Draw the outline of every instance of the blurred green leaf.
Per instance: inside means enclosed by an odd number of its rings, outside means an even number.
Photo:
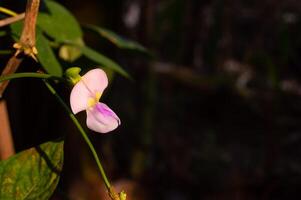
[[[127,78],[130,78],[129,74],[118,64],[109,58],[98,52],[94,50],[89,47],[85,46],[82,46],[81,48],[83,55],[84,55],[91,60],[97,63],[98,63],[104,67],[106,67],[122,75]]]
[[[12,38],[16,41],[18,41],[20,37],[23,25],[23,21],[18,21],[18,22],[11,24],[10,27],[12,34],[11,33]]]
[[[38,55],[37,56],[39,61],[44,68],[49,74],[57,76],[62,76],[63,72],[62,68],[56,57],[51,48],[49,42],[45,36],[39,31],[37,32],[36,47],[38,51]]]
[[[135,50],[145,53],[149,53],[146,48],[143,47],[143,46],[136,42],[131,40],[129,40],[111,31],[101,27],[93,25],[86,25],[85,27],[95,32],[101,36],[105,38],[118,47],[122,49],[126,49]]]
[[[81,49],[76,46],[67,44],[63,45],[62,45],[59,50],[59,54],[60,58],[61,58],[66,61],[71,62],[75,61],[75,60],[81,56]]]
[[[73,15],[65,8],[61,5],[53,1],[49,0],[46,0],[42,2],[44,2],[46,6],[46,10],[45,11],[41,11],[38,16],[37,25],[48,35],[56,40],[61,42],[68,41],[72,41],[82,37],[82,31],[79,24]]]
[[[84,44],[83,40],[80,38],[79,38],[75,41],[74,42],[78,45],[69,44],[65,44],[61,46],[59,50],[59,54],[60,58],[61,58],[66,61],[71,62],[75,61],[77,59],[82,55],[81,48],[77,47],[79,46],[83,46]]]
[[[6,55],[11,54],[14,52],[11,50],[0,50],[0,55]]]
[[[7,35],[7,32],[5,31],[0,31],[0,37]]]
[[[0,200],[21,200],[25,199],[30,200],[48,200],[54,191],[59,180],[60,174],[63,164],[63,141],[48,142],[21,152],[4,161],[0,162]]]

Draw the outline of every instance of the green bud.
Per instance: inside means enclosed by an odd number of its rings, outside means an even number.
[[[68,68],[65,72],[65,76],[69,79],[67,80],[72,83],[74,85],[81,80],[81,76],[79,74],[81,70],[81,68],[77,67],[70,67],[72,68]]]

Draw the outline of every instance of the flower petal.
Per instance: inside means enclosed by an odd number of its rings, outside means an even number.
[[[81,79],[73,88],[70,95],[70,103],[72,111],[75,114],[88,108],[88,104],[89,98],[96,98],[96,96],[97,92],[101,94],[108,84],[108,79],[104,71],[100,69],[94,69],[89,71],[81,78]]]
[[[106,104],[102,103],[97,103],[95,106],[90,109],[87,109],[87,121],[86,121],[88,128],[96,132],[105,133],[109,132],[117,128],[120,124],[120,120],[118,117]]]
[[[70,101],[71,109],[74,114],[76,114],[81,111],[86,110],[88,107],[88,102],[89,98],[93,98],[93,94],[89,91],[82,81],[79,81],[73,88],[70,95]]]
[[[82,75],[82,80],[88,89],[94,94],[95,94],[98,92],[102,93],[107,86],[108,84],[108,79],[106,73],[101,69],[97,68],[89,71],[83,76]]]

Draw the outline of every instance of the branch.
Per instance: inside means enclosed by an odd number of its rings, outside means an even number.
[[[36,26],[36,22],[39,9],[40,0],[28,0],[27,3],[26,9],[25,16],[24,24],[20,40],[20,43],[27,46],[34,47],[35,47],[35,40]]]
[[[28,0],[27,3],[26,7],[24,24],[22,32],[19,43],[15,43],[14,46],[17,50],[15,54],[10,58],[7,64],[2,73],[2,75],[6,75],[14,73],[17,70],[23,59],[23,56],[18,56],[20,53],[24,53],[25,55],[30,56],[35,59],[35,54],[37,54],[37,51],[35,47],[35,32],[36,20],[38,13],[39,8],[40,0]],[[0,83],[0,98],[1,98],[9,82],[10,81],[7,81]]]
[[[11,74],[15,72],[21,63],[23,59],[22,57],[18,57],[14,55],[14,56],[10,58],[6,66],[2,72],[1,76],[5,76]],[[5,81],[0,83],[0,98],[2,97],[3,93],[5,90],[9,82],[9,80]]]
[[[6,104],[4,100],[3,100],[1,101],[0,102],[0,128],[1,126],[0,133],[0,160],[5,159],[9,157],[15,153],[14,148],[10,127],[8,115],[6,107]]]
[[[0,27],[1,27],[14,23],[23,19],[24,19],[25,15],[25,13],[21,13],[21,14],[11,17],[5,18],[7,19],[0,20]]]

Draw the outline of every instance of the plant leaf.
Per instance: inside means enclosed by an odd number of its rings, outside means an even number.
[[[126,49],[135,50],[145,53],[149,54],[148,50],[140,44],[134,41],[126,39],[119,35],[107,29],[99,27],[100,26],[90,25],[86,25],[85,27],[95,32],[101,36],[105,38],[118,47],[122,49]]]
[[[37,56],[39,61],[44,68],[49,74],[57,76],[62,76],[63,72],[62,67],[58,61],[50,46],[50,45],[47,39],[40,31],[37,32],[36,47],[38,51],[38,55]]]
[[[55,2],[50,0],[46,0],[42,2],[44,2],[47,10],[43,11],[43,10],[39,13],[37,21],[37,25],[48,35],[56,40],[61,42],[68,41],[72,41],[82,37],[82,31],[79,24],[73,15],[64,7],[58,3]]]
[[[81,46],[83,47],[80,47],[82,51],[83,55],[84,55],[91,60],[97,63],[98,63],[104,67],[106,67],[122,75],[127,78],[131,78],[127,72],[118,64],[109,58],[98,52],[94,50],[89,47],[85,46]]]
[[[60,174],[63,164],[63,141],[48,142],[21,152],[11,157],[7,160],[0,162],[0,199],[3,200],[37,200],[35,199],[44,200],[48,200],[54,191],[59,180]]]
[[[77,46],[83,46],[85,45],[83,40],[80,38],[79,38],[73,42],[77,44],[78,45],[70,44],[65,44],[61,46],[59,50],[59,54],[60,58],[68,62],[72,62],[79,58],[82,54],[81,49]]]
[[[16,41],[18,41],[20,37],[23,25],[23,21],[20,21],[16,22],[10,25],[10,27],[12,34],[11,33],[12,38]]]

